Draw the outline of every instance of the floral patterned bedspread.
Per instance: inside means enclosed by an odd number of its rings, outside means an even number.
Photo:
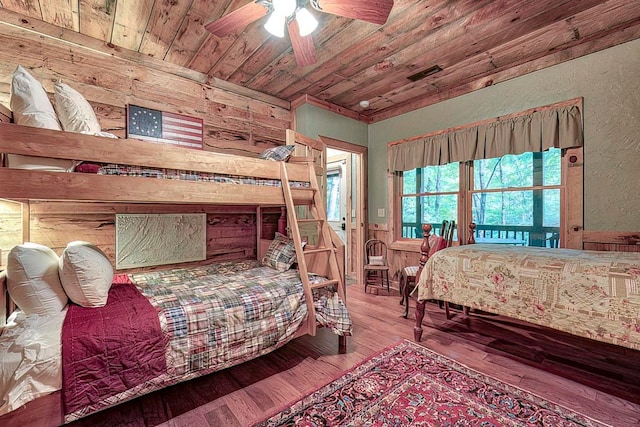
[[[432,299],[447,301],[522,320],[556,329],[576,335],[640,350],[640,253],[626,252],[603,252],[480,244],[446,248],[437,252],[428,260],[418,281],[417,291],[419,300]]]

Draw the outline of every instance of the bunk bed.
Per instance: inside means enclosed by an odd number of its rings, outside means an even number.
[[[70,303],[60,315],[50,318],[26,316],[15,307],[8,294],[5,274],[0,272],[0,302],[2,321],[10,316],[11,325],[4,328],[4,338],[31,332],[47,342],[45,358],[36,370],[47,364],[59,366],[43,380],[45,392],[35,394],[33,402],[0,417],[0,423],[31,419],[25,413],[33,408],[52,425],[70,421],[148,392],[234,365],[269,352],[302,335],[315,335],[317,326],[328,326],[338,337],[338,351],[344,354],[351,325],[346,309],[345,288],[336,259],[339,246],[325,226],[320,225],[320,241],[331,246],[304,248],[296,222],[295,206],[316,206],[320,201],[312,158],[294,158],[288,163],[201,151],[134,140],[108,138],[0,123],[0,153],[81,161],[104,165],[121,165],[124,158],[128,166],[178,172],[169,174],[171,179],[151,179],[138,176],[0,168],[0,198],[27,203],[40,200],[87,202],[256,206],[257,212],[263,207],[286,207],[287,219],[278,220],[279,233],[286,234],[286,225],[291,232],[297,270],[276,271],[260,262],[275,242],[264,238],[257,227],[257,259],[137,272],[116,272],[105,309],[83,309]],[[119,360],[104,361],[81,370],[94,355],[82,354],[74,361],[69,354],[79,353],[77,337],[64,331],[70,321],[76,328],[106,319],[122,324],[126,335],[140,340],[121,346],[147,350],[126,355],[144,369],[109,378],[99,375],[93,382],[73,383],[79,377],[94,377],[100,366],[127,365]],[[94,395],[86,391],[103,388],[112,389],[106,394]],[[218,348],[201,349],[208,340],[216,341]],[[20,360],[11,360],[13,368],[26,369]],[[12,346],[13,342],[3,343],[0,335],[0,352]],[[296,133],[287,130],[288,142],[296,142]],[[10,393],[20,397],[23,384]],[[321,217],[324,210],[311,208]],[[205,176],[206,180],[194,180],[193,176]],[[111,324],[103,324],[103,329],[111,329]],[[326,224],[321,218],[315,218],[319,224]],[[55,352],[61,341],[62,352]],[[183,316],[176,320],[176,310]]]
[[[432,299],[462,306],[465,316],[473,309],[517,319],[599,341],[633,349],[640,350],[640,252],[591,251],[559,248],[546,248],[483,244],[476,244],[473,238],[474,224],[470,224],[469,244],[451,247],[436,252],[428,258],[430,225],[423,225],[424,237],[421,247],[421,257],[416,288],[417,300],[414,340],[420,341],[426,301]]]

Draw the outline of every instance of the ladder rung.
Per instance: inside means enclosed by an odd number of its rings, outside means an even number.
[[[311,162],[312,163],[314,162],[314,158],[311,156],[290,156],[288,160],[287,159],[288,163],[307,163]]]
[[[324,219],[318,218],[304,218],[302,219],[298,219],[296,220],[300,223],[322,222],[324,221]]]
[[[339,280],[335,279],[333,280],[329,280],[316,283],[310,284],[310,287],[313,289],[320,288],[333,285],[337,285],[341,282]]]
[[[323,248],[306,249],[302,252],[306,255],[307,254],[313,254],[325,252],[330,252],[334,250],[333,248],[325,247],[321,247]]]

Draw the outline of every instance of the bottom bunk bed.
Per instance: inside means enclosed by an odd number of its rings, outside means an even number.
[[[303,286],[298,270],[279,271],[254,260],[237,262],[226,262],[194,267],[115,275],[106,306],[98,308],[85,308],[71,303],[56,315],[25,315],[19,309],[12,313],[0,338],[1,363],[0,412],[0,424],[7,425],[16,420],[11,414],[25,411],[24,404],[45,406],[38,409],[40,425],[56,425],[74,420],[105,408],[167,386],[232,366],[275,350],[294,338],[308,333],[307,310]],[[341,351],[345,350],[345,337],[351,334],[351,323],[345,304],[333,289],[320,288],[312,290],[317,321],[340,336]],[[310,282],[327,280],[310,274]]]
[[[429,225],[424,225],[425,237],[421,249],[421,268],[418,274],[416,290],[417,294],[416,321],[413,336],[420,342],[426,301],[431,299],[464,306],[465,315],[471,309],[506,316],[580,336],[633,349],[640,350],[640,252],[589,251],[585,250],[511,246],[495,244],[475,244],[450,247],[436,252],[429,258]],[[474,223],[469,234],[473,236]]]

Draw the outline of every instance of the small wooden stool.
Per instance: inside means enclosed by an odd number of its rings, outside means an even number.
[[[409,296],[411,292],[414,288],[416,284],[416,278],[419,266],[409,266],[403,268],[400,273],[399,278],[399,283],[401,298],[400,304],[405,305],[405,309],[403,315],[404,319],[408,317],[409,303]]]

